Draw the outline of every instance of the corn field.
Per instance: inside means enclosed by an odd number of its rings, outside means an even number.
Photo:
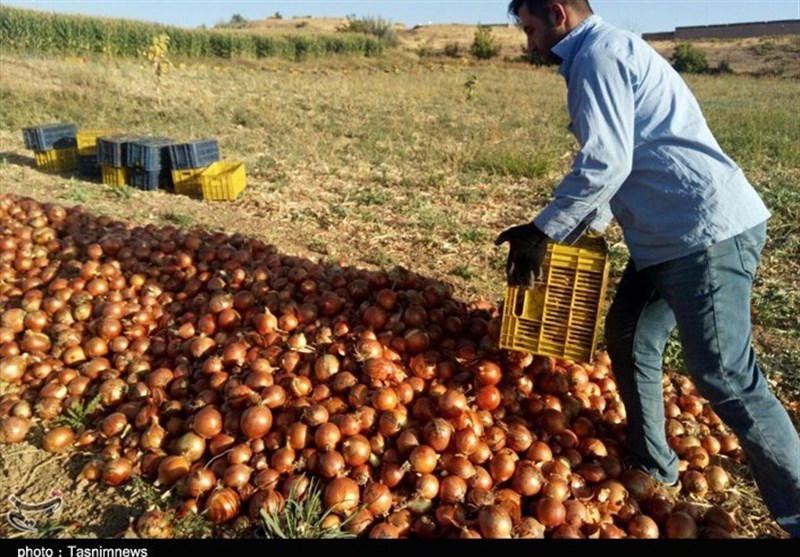
[[[78,56],[100,54],[112,57],[128,57],[137,56],[151,45],[153,37],[166,33],[170,38],[170,53],[178,57],[260,58],[277,57],[295,60],[325,55],[349,55],[372,56],[382,54],[387,46],[376,37],[354,33],[309,36],[287,35],[269,35],[255,31],[244,31],[189,29],[142,22],[37,12],[0,6],[0,42],[6,50],[34,54],[65,54]]]

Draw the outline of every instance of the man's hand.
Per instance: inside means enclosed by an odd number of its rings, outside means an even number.
[[[517,286],[530,287],[533,280],[541,278],[541,267],[546,251],[548,237],[533,223],[515,226],[507,229],[500,234],[494,242],[498,246],[509,241],[509,251],[506,266],[507,281],[509,286]]]

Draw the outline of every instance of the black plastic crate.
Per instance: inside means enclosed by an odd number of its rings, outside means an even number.
[[[98,163],[119,168],[129,166],[127,159],[128,144],[141,138],[140,136],[125,134],[120,134],[104,137],[98,137],[96,146],[97,158]]]
[[[129,168],[128,173],[129,185],[137,189],[150,191],[159,189],[163,189],[173,191],[173,184],[170,170],[163,170],[149,171],[138,168]]]
[[[178,144],[174,144],[169,147],[170,158],[173,170],[197,169],[205,167],[220,160],[220,155],[218,143],[216,139],[210,138],[208,139],[200,139]]]
[[[164,137],[143,137],[131,142],[127,146],[127,166],[131,168],[138,168],[147,171],[171,170],[171,165],[169,151],[169,147],[175,143],[172,139]]]
[[[60,149],[76,147],[77,143],[77,125],[69,123],[55,123],[23,128],[23,135],[25,147],[37,151],[45,151],[53,149]]]
[[[85,178],[100,179],[101,177],[101,168],[95,155],[79,155],[77,159],[77,167],[78,175]]]

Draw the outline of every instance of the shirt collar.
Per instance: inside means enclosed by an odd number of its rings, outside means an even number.
[[[567,78],[572,61],[584,39],[586,35],[603,20],[599,15],[593,14],[584,20],[557,43],[551,50],[563,60],[559,68],[559,73]]]

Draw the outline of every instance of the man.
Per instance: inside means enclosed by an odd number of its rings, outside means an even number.
[[[589,227],[602,232],[613,215],[621,226],[631,255],[606,321],[606,342],[621,395],[627,411],[629,452],[633,463],[667,485],[678,480],[678,458],[665,439],[662,382],[662,354],[671,330],[677,326],[687,366],[698,389],[739,439],[764,500],[777,522],[794,537],[800,537],[800,440],[786,411],[768,388],[751,348],[750,291],[765,236],[769,212],[738,166],[724,154],[709,129],[693,95],[680,77],[656,51],[635,35],[614,28],[593,13],[587,0],[513,0],[508,8],[526,33],[529,50],[556,65],[567,83],[570,126],[580,146],[571,171],[557,187],[553,200],[528,224],[512,227],[500,234],[495,244],[510,242],[507,269],[509,284],[527,285],[539,271],[547,237],[559,242],[573,242]]]

